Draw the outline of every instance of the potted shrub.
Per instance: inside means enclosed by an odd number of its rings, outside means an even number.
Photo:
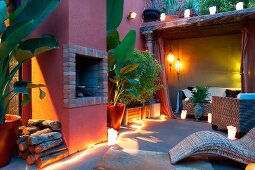
[[[159,80],[159,74],[161,70],[161,66],[156,59],[154,59],[152,55],[149,52],[145,51],[136,50],[135,49],[134,54],[131,58],[126,61],[126,63],[133,64],[139,64],[139,67],[127,75],[131,78],[135,77],[139,79],[139,83],[133,84],[127,84],[127,89],[130,89],[125,91],[124,91],[123,95],[120,96],[120,99],[121,103],[125,103],[129,109],[130,108],[131,108],[144,105],[144,104],[151,105],[155,102],[153,98],[154,93],[162,87]]]
[[[126,75],[134,70],[139,66],[136,64],[126,64],[125,62],[129,57],[133,55],[134,48],[136,39],[136,32],[131,29],[121,42],[119,36],[117,29],[121,22],[123,14],[123,8],[124,0],[117,0],[113,1],[109,0],[107,2],[107,39],[108,61],[109,77],[110,83],[109,81],[109,86],[111,90],[109,97],[109,104],[107,108],[107,120],[111,128],[114,128],[115,130],[119,130],[120,126],[123,116],[125,108],[125,105],[120,103],[119,102],[120,97],[126,89],[126,85],[129,84],[137,83],[137,80],[128,78]],[[114,13],[116,15],[111,15]]]
[[[205,101],[209,94],[208,89],[208,87],[202,86],[194,86],[196,87],[192,89],[192,95],[190,100],[193,102],[194,106],[194,114],[197,121],[200,117],[201,118],[203,111],[203,107],[202,103],[205,102]]]
[[[10,101],[18,94],[23,94],[23,98],[22,105],[27,104],[30,100],[28,88],[39,88],[40,92],[40,98],[43,99],[45,95],[41,88],[45,85],[39,84],[33,84],[28,81],[18,81],[14,83],[13,87],[10,86],[11,82],[15,74],[20,68],[24,62],[44,52],[48,51],[57,47],[57,40],[51,36],[46,36],[39,38],[35,38],[22,40],[32,33],[35,28],[56,8],[60,1],[61,0],[45,0],[39,3],[37,0],[27,0],[16,10],[12,14],[9,18],[6,12],[6,6],[5,1],[0,1],[0,10],[1,14],[0,19],[1,25],[0,29],[1,33],[0,56],[0,127],[0,137],[1,141],[0,150],[0,168],[8,164],[13,153],[16,141],[16,137],[20,123],[20,118],[21,117],[7,114]],[[18,63],[12,70],[8,70],[10,62],[14,57]],[[10,24],[6,25],[4,24],[8,18]]]

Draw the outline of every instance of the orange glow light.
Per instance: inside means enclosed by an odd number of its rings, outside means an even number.
[[[172,50],[171,49],[167,56],[167,62],[170,64],[168,65],[172,65],[172,64],[174,61],[174,55]]]

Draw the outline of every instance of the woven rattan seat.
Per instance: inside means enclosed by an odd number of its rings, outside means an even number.
[[[170,160],[172,164],[174,164],[181,160],[190,156],[207,154],[212,154],[222,156],[245,164],[254,163],[255,161],[255,128],[252,128],[243,138],[236,140],[232,141],[224,136],[215,132],[207,131],[202,131],[194,133],[187,137],[175,146],[169,151]]]

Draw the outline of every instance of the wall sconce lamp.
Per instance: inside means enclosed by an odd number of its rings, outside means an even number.
[[[174,55],[172,50],[170,50],[167,56],[167,61],[169,64],[170,68],[170,72],[171,72],[171,68],[174,61]]]
[[[130,12],[127,18],[127,19],[132,20],[130,19],[135,19],[137,15],[135,12]]]
[[[179,57],[178,58],[176,62],[175,67],[175,68],[177,72],[178,77],[178,81],[179,79],[180,73],[182,69],[183,66],[181,61]]]

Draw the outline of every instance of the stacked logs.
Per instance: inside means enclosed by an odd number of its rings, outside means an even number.
[[[24,126],[20,126],[19,136],[17,140],[18,152],[18,156],[26,161],[26,163],[30,165],[35,164],[39,169],[49,164],[53,163],[62,159],[68,156],[68,152],[67,148],[62,139],[62,135],[60,131],[60,123],[56,121],[46,120],[34,120],[30,119],[28,122],[28,127]]]

